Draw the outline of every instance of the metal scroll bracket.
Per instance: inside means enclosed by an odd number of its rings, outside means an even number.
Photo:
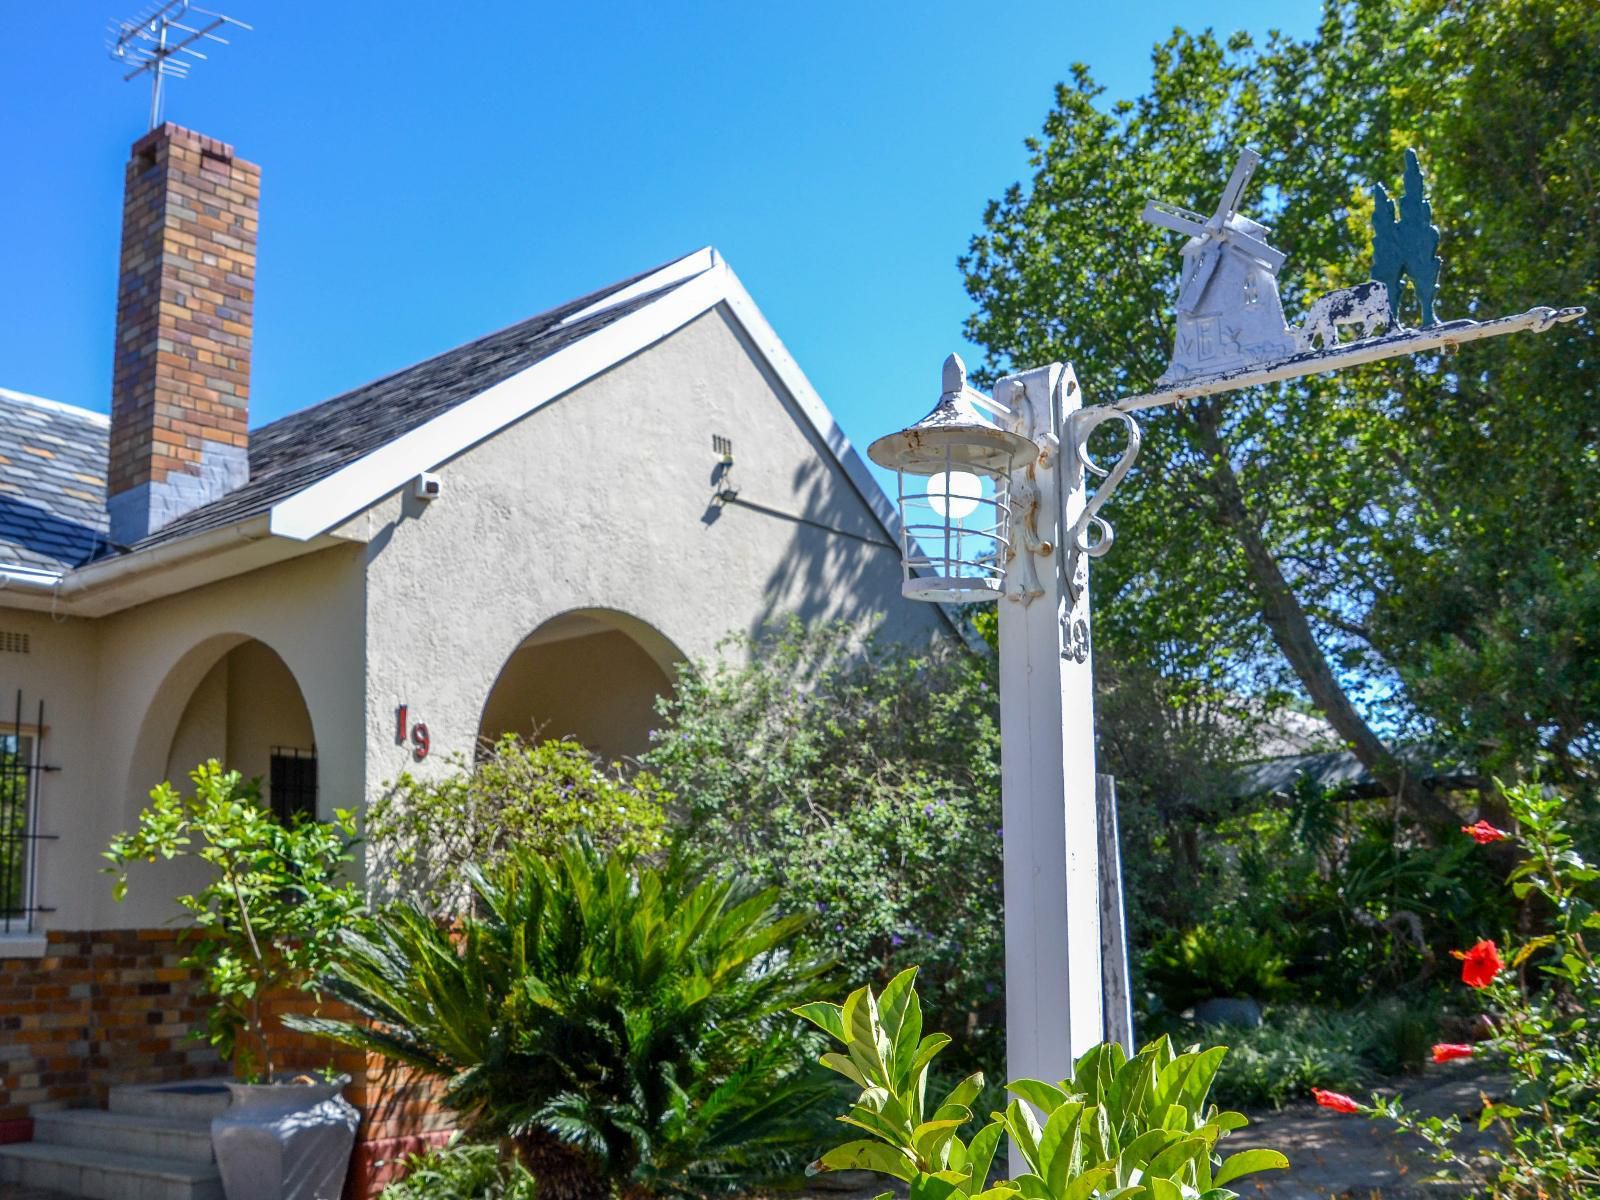
[[[1078,410],[1070,417],[1069,442],[1079,464],[1088,473],[1102,480],[1068,529],[1066,544],[1066,578],[1069,601],[1075,609],[1086,581],[1085,560],[1102,556],[1110,550],[1116,536],[1112,524],[1097,515],[1131,468],[1141,446],[1141,432],[1137,421],[1131,413],[1110,405]],[[1088,443],[1095,429],[1108,420],[1120,420],[1126,428],[1127,440],[1119,459],[1109,468],[1102,467],[1089,456]]]

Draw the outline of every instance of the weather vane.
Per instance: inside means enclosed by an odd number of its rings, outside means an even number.
[[[150,128],[155,128],[160,121],[164,77],[185,78],[194,61],[207,61],[207,56],[196,44],[205,42],[226,45],[230,42],[215,31],[228,25],[249,31],[252,27],[236,19],[191,5],[188,0],[166,0],[132,19],[114,22],[108,49],[114,59],[134,67],[124,75],[124,81],[129,81],[148,71],[152,82]]]
[[[1394,203],[1381,183],[1374,185],[1374,257],[1369,281],[1321,296],[1310,305],[1298,327],[1287,324],[1277,290],[1277,278],[1286,256],[1267,242],[1271,230],[1239,212],[1240,198],[1261,157],[1254,150],[1243,149],[1213,215],[1208,218],[1159,201],[1148,201],[1142,215],[1146,222],[1190,236],[1182,249],[1174,345],[1169,366],[1149,393],[1116,401],[1114,408],[1127,412],[1306,375],[1525,330],[1540,332],[1582,316],[1585,309],[1537,307],[1523,313],[1482,322],[1462,318],[1441,323],[1433,311],[1442,262],[1436,253],[1439,240],[1417,155],[1408,149],[1398,220]],[[1417,302],[1419,327],[1409,329],[1401,323],[1402,276],[1409,280]],[[1356,330],[1355,340],[1341,339],[1345,328]]]

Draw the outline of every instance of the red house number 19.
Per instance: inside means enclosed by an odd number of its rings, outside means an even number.
[[[407,705],[401,703],[396,710],[395,742],[399,745],[410,745],[413,759],[420,762],[428,756],[430,748],[429,732],[427,726],[420,722],[413,724],[409,723]]]

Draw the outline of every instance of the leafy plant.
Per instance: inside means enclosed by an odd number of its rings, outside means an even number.
[[[447,929],[416,903],[395,903],[377,915],[370,933],[350,933],[326,987],[367,1020],[295,1019],[293,1026],[377,1053],[445,1081],[443,1103],[460,1114],[474,1139],[505,1138],[548,1196],[605,1196],[615,1188],[697,1191],[722,1189],[781,1165],[805,1131],[796,1118],[828,1094],[810,1067],[809,1037],[785,1012],[809,991],[823,966],[795,946],[805,915],[781,916],[775,889],[759,890],[730,875],[705,877],[682,852],[653,867],[629,853],[570,843],[552,856],[514,846],[494,868],[466,871],[476,896],[475,912]]]
[[[1223,1185],[1257,1171],[1288,1166],[1287,1158],[1275,1151],[1255,1148],[1222,1159],[1216,1149],[1223,1137],[1249,1123],[1244,1116],[1205,1105],[1224,1048],[1176,1054],[1166,1038],[1151,1043],[1131,1060],[1114,1044],[1099,1044],[1078,1060],[1072,1078],[1053,1083],[1023,1079],[1007,1085],[1015,1098],[967,1142],[959,1135],[983,1086],[981,1072],[968,1076],[932,1109],[925,1103],[929,1064],[951,1041],[945,1033],[924,1034],[914,968],[897,975],[877,998],[868,986],[851,993],[843,1005],[813,1002],[795,1010],[844,1045],[846,1052],[825,1054],[821,1061],[861,1089],[857,1102],[840,1120],[871,1135],[831,1149],[812,1165],[813,1173],[854,1168],[876,1171],[907,1182],[912,1200],[1185,1200],[1232,1200],[1238,1195]],[[1009,1135],[1030,1169],[1013,1180],[988,1181],[1001,1136]]]
[[[853,976],[882,984],[912,961],[921,963],[926,1002],[942,1021],[968,1030],[972,1051],[1001,1052],[1003,947],[998,731],[994,661],[948,643],[915,648],[876,643],[862,628],[841,623],[806,628],[793,620],[758,639],[734,642],[726,656],[683,668],[647,763],[671,792],[688,841],[711,858],[737,862],[757,880],[781,886],[783,904],[816,917],[811,936]]]
[[[1313,1087],[1345,1091],[1381,1076],[1420,1069],[1440,1027],[1439,1007],[1425,998],[1411,1002],[1390,998],[1349,1010],[1330,1010],[1298,1005],[1268,1007],[1262,1024],[1254,1029],[1229,1029],[1230,1052],[1216,1075],[1215,1090],[1219,1103],[1240,1107],[1269,1106],[1279,1108],[1289,1101],[1303,1098]]]
[[[332,962],[342,933],[358,926],[365,913],[363,894],[357,884],[339,878],[343,865],[351,861],[357,822],[351,810],[338,810],[328,825],[298,814],[285,826],[262,804],[259,785],[211,760],[190,772],[194,795],[186,799],[167,781],[155,788],[134,832],[116,835],[104,855],[111,863],[116,900],[126,896],[129,863],[191,857],[209,866],[213,880],[199,891],[177,897],[195,926],[182,965],[203,972],[205,990],[214,1000],[205,1007],[205,1036],[242,1079],[272,1078],[273,1048],[262,1005],[266,993],[282,987],[314,991],[318,974]]]
[[[474,763],[455,757],[446,775],[422,780],[403,773],[368,812],[369,857],[396,893],[413,896],[442,911],[457,911],[470,897],[465,868],[497,863],[514,844],[554,854],[572,834],[583,834],[601,848],[619,847],[648,855],[662,848],[666,823],[665,806],[670,799],[652,774],[641,772],[625,777],[575,740],[558,739],[531,744],[510,733],[485,748]]]
[[[1263,1000],[1282,995],[1286,985],[1284,974],[1288,961],[1270,933],[1250,927],[1237,920],[1225,919],[1196,925],[1185,931],[1171,933],[1146,956],[1145,969],[1150,981],[1170,1006],[1181,1009],[1206,998],[1243,996]]]
[[[406,1162],[404,1178],[383,1188],[384,1200],[535,1200],[537,1193],[534,1177],[519,1162],[504,1160],[495,1145],[456,1142],[444,1148],[410,1156]]]
[[[1537,902],[1547,917],[1546,930],[1507,947],[1504,958],[1495,942],[1481,939],[1461,957],[1463,982],[1483,1000],[1491,1035],[1480,1044],[1445,1044],[1435,1047],[1435,1058],[1481,1057],[1504,1062],[1512,1077],[1511,1091],[1504,1100],[1485,1100],[1477,1121],[1480,1130],[1496,1127],[1503,1136],[1486,1150],[1487,1173],[1455,1148],[1461,1118],[1420,1118],[1398,1101],[1374,1095],[1370,1108],[1338,1096],[1342,1109],[1389,1119],[1428,1142],[1443,1175],[1487,1183],[1490,1195],[1507,1200],[1579,1200],[1600,1192],[1600,1031],[1594,1016],[1600,1009],[1600,965],[1588,943],[1600,926],[1600,872],[1577,851],[1564,816],[1565,801],[1534,782],[1500,789],[1514,820],[1525,855],[1508,878],[1517,899]],[[1486,824],[1466,829],[1482,845],[1508,835]]]

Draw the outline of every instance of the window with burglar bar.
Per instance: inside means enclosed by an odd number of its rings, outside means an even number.
[[[36,903],[36,844],[47,836],[38,832],[39,779],[49,769],[39,759],[39,732],[43,730],[43,704],[39,705],[39,723],[33,728],[22,726],[22,695],[17,693],[16,714],[9,730],[0,724],[0,934],[29,933],[33,928],[34,914],[48,910]]]
[[[280,821],[287,825],[292,823],[296,814],[302,814],[309,819],[315,819],[317,814],[317,761],[315,749],[275,746],[270,749],[269,798],[271,808]]]

